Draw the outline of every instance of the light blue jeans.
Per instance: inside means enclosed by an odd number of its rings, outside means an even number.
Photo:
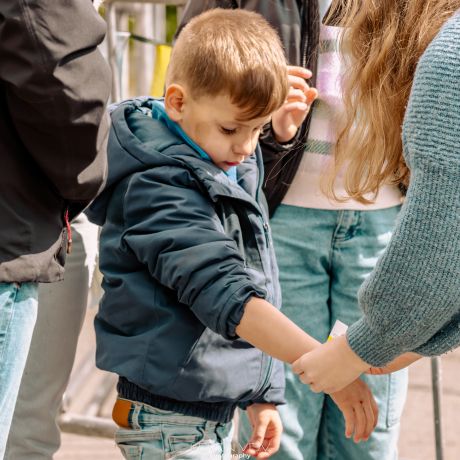
[[[86,311],[89,289],[96,264],[98,237],[98,227],[88,221],[85,215],[81,214],[72,223],[73,238],[74,242],[71,254],[67,255],[65,269],[65,280],[60,282],[40,284],[38,297],[39,301],[37,321],[33,335],[29,354],[20,387],[4,458],[6,460],[52,460],[53,456],[60,446],[60,432],[56,422],[61,407],[63,395],[69,379],[76,352],[78,338]]]
[[[280,205],[271,222],[276,253],[279,266],[283,300],[282,311],[303,329],[322,343],[326,340],[330,330],[337,318],[349,326],[362,315],[357,302],[357,291],[374,266],[389,241],[400,207],[371,211],[341,211],[313,209],[284,205]],[[378,425],[368,441],[357,444],[344,436],[344,422],[342,414],[328,396],[311,392],[308,386],[302,384],[286,365],[286,393],[287,405],[278,407],[284,427],[280,451],[271,459],[282,460],[394,460],[398,458],[397,447],[400,420],[407,392],[407,371],[403,370],[388,376],[362,376],[373,392],[379,407]],[[249,431],[245,422],[242,427],[241,442],[248,438]]]
[[[132,460],[231,460],[232,423],[219,423],[206,420],[198,417],[188,416],[178,413],[162,410],[142,403],[132,402],[129,418],[130,429],[120,428],[117,432],[115,438],[118,446],[121,450],[125,459]]]
[[[36,283],[0,283],[0,459],[3,459],[6,444],[21,379],[28,354],[33,331],[37,315],[37,292],[38,288]]]

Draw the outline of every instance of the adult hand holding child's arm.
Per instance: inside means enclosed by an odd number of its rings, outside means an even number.
[[[322,348],[319,342],[312,338],[268,302],[253,296],[246,305],[244,313],[240,323],[236,329],[238,335],[260,349],[274,357],[288,363],[298,362],[315,352],[316,348]],[[330,395],[344,415],[346,427],[346,434],[349,438],[354,432],[354,441],[364,440],[370,435],[376,424],[378,412],[376,404],[370,391],[366,384],[355,377],[354,382],[341,392]],[[357,375],[370,367],[366,364],[365,369],[359,371]],[[339,337],[328,343],[338,341]]]
[[[304,354],[303,356],[293,363],[293,370],[299,377],[302,382],[309,385],[313,392],[318,392],[333,393],[342,389],[358,378],[360,374],[368,370],[371,366],[365,362],[357,355],[353,351],[348,344],[346,336],[340,336],[332,340],[327,342],[309,353]]]

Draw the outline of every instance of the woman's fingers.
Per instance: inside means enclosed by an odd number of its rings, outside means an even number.
[[[288,71],[288,75],[291,76],[296,76],[300,77],[304,79],[308,79],[312,77],[312,73],[310,70],[300,66],[289,66],[287,67]]]
[[[301,91],[306,92],[310,87],[306,81],[303,78],[290,75],[292,76],[288,76],[288,78],[289,86],[298,89],[303,90]]]

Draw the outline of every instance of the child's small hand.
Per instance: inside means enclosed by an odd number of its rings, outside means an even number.
[[[253,404],[247,408],[247,414],[253,430],[251,438],[243,449],[244,453],[252,456],[256,458],[264,459],[269,457],[278,451],[280,444],[282,429],[282,423],[275,405],[271,404]]]
[[[408,366],[414,362],[422,358],[422,356],[416,353],[412,352],[408,352],[401,355],[385,366],[383,367],[372,367],[366,371],[367,374],[378,375],[388,374],[399,370],[404,368]]]
[[[367,440],[377,424],[378,418],[378,407],[372,394],[368,386],[362,380],[358,379],[340,391],[330,394],[330,396],[341,411],[345,420],[345,436],[349,438],[353,436],[354,443]]]
[[[296,134],[298,129],[305,119],[309,111],[311,106],[318,94],[316,88],[310,88],[306,81],[312,75],[310,71],[302,67],[294,66],[288,66],[289,91],[287,99],[281,108],[272,115],[272,126],[276,139],[280,142],[289,142]]]
[[[340,336],[319,346],[312,351],[305,354],[293,363],[293,372],[299,375],[300,380],[304,383],[310,385],[311,391],[330,393],[339,391],[358,378],[360,374],[368,370],[371,366],[363,361],[349,346],[345,336]]]

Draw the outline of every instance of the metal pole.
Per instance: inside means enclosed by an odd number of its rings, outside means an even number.
[[[435,438],[436,450],[436,460],[443,460],[443,443],[441,409],[442,378],[441,358],[437,357],[431,358],[432,384],[433,401],[434,417]]]
[[[112,70],[112,79],[111,100],[112,102],[120,100],[120,93],[119,70],[117,60],[117,49],[116,42],[117,44],[116,27],[116,8],[114,2],[108,2],[106,6],[107,37],[108,53],[108,58],[109,64]]]

